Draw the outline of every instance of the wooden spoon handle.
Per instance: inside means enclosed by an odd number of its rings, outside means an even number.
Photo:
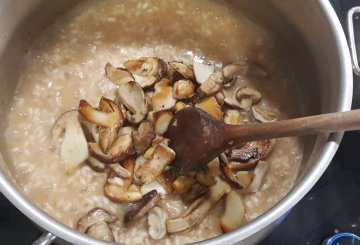
[[[360,130],[360,109],[346,112],[339,112],[319,115],[299,118],[274,122],[254,124],[239,126],[225,126],[223,133],[225,141],[229,143],[229,142],[233,141],[234,145],[242,142],[275,138],[294,136],[308,135],[320,133],[327,133],[345,131]]]

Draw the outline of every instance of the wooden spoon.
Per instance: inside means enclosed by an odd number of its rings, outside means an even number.
[[[326,133],[355,130],[360,129],[360,109],[346,112],[339,112],[319,115],[279,121],[274,122],[253,124],[237,126],[229,125],[219,122],[203,111],[199,109],[188,107],[176,113],[171,122],[165,136],[171,140],[170,146],[176,153],[176,157],[172,165],[179,173],[198,170],[224,151],[229,148],[238,146],[245,142],[276,138],[292,136],[297,136],[321,133]]]

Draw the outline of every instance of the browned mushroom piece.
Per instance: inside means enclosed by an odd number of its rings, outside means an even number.
[[[189,79],[193,81],[195,80],[195,77],[193,69],[189,66],[183,63],[174,61],[173,62],[169,62],[169,72],[170,77],[175,78],[179,78],[178,80],[183,78],[185,79]],[[175,72],[179,74],[174,74]],[[177,81],[176,79],[175,81]]]
[[[118,92],[118,96],[117,101],[125,106],[129,110],[126,113],[126,117],[129,122],[135,124],[139,123],[146,117],[148,110],[148,106],[143,89],[139,85],[138,83],[134,82],[129,82],[124,84],[119,85]]]
[[[105,210],[100,208],[95,208],[91,210],[88,213],[78,221],[77,228],[78,231],[83,233],[87,232],[90,227],[102,222],[111,223],[115,222],[118,218],[113,214],[108,211]]]
[[[165,133],[167,130],[171,120],[173,116],[173,112],[170,110],[162,110],[158,111],[152,111],[148,113],[148,118],[154,125],[155,131],[156,133],[161,135]]]
[[[276,140],[263,140],[261,141],[255,141],[246,143],[243,147],[236,149],[231,150],[229,156],[230,162],[227,166],[232,170],[247,170],[255,168],[258,161],[267,157],[272,150]]]
[[[247,222],[245,206],[240,194],[234,191],[232,191],[226,195],[225,202],[225,210],[223,215],[221,218],[220,222],[222,230],[227,233],[238,228]]]
[[[195,104],[195,107],[200,109],[204,111],[216,119],[221,122],[223,121],[223,113],[221,107],[214,96],[210,96],[212,97],[207,97],[203,99],[199,102]]]
[[[183,175],[184,176],[180,176],[174,181],[173,181],[172,185],[174,189],[177,193],[182,194],[188,192],[192,187],[195,182],[195,178],[193,176]]]
[[[224,83],[223,78],[221,72],[215,72],[215,73],[210,75],[206,80],[205,82],[200,85],[199,90],[200,93],[205,95],[206,96],[210,96],[215,94],[220,91],[223,87]]]
[[[113,67],[110,63],[107,63],[105,67],[105,71],[107,78],[111,80],[115,85],[118,85],[130,82],[131,81],[135,81],[134,77],[132,76],[130,72],[123,68],[117,68]]]
[[[209,189],[205,186],[197,183],[195,183],[189,191],[181,195],[181,197],[182,201],[186,204],[190,204],[195,200],[201,197],[207,193]]]
[[[133,153],[133,141],[132,136],[128,134],[124,134],[116,138],[115,142],[113,144],[107,153],[104,153],[98,143],[88,143],[90,155],[97,159],[98,160],[104,163],[115,163],[120,162]]]
[[[188,99],[194,96],[196,94],[194,93],[195,87],[192,81],[188,79],[181,79],[177,81],[176,81],[173,86],[173,95],[175,99]]]
[[[100,126],[99,131],[99,145],[100,145],[103,152],[107,153],[110,148],[116,139],[118,132],[118,131],[122,126],[124,122],[125,118],[125,116],[115,102],[112,101],[103,97],[102,97],[99,104],[99,109],[102,111],[109,113],[116,112],[119,117],[118,121],[113,125],[110,127],[106,127]]]
[[[108,177],[107,182],[104,186],[104,193],[108,198],[114,202],[125,203],[130,202],[134,202],[138,201],[143,197],[139,190],[140,189],[130,189],[132,183],[134,172],[135,162],[135,158],[128,158],[122,163],[123,167],[131,173],[131,176],[128,178],[121,178],[114,172],[110,170]]]
[[[136,177],[140,179],[141,183],[146,184],[156,180],[157,177],[161,175],[161,174],[165,168],[167,166],[172,162],[175,157],[175,152],[170,148],[161,144],[158,144],[155,149],[154,153],[151,159],[144,164],[144,165],[140,167],[136,173]]]
[[[154,111],[158,111],[171,109],[175,106],[176,102],[174,98],[173,89],[174,88],[170,86],[170,82],[168,79],[164,78],[162,80],[155,85],[155,92],[152,98],[152,110]]]
[[[61,144],[60,149],[60,156],[65,166],[67,173],[71,173],[78,167],[88,158],[89,154],[86,138],[79,121],[79,113],[76,111],[69,111],[62,114],[56,121],[52,128],[52,132],[54,140],[57,140],[63,133],[65,131]]]
[[[205,196],[203,201],[194,209],[189,213],[178,218],[172,219],[168,219],[166,223],[167,225],[167,232],[172,233],[183,231],[188,229],[192,227],[201,221],[206,215],[209,211],[225,194],[230,192],[231,190],[230,186],[224,182],[218,179],[214,185],[210,187],[207,195]]]
[[[87,158],[87,163],[94,171],[99,172],[104,172],[105,168],[106,170],[107,164],[103,163],[104,162],[98,161],[98,160],[91,156],[89,156],[88,160]]]
[[[130,60],[125,62],[124,65],[128,71],[132,74],[136,82],[143,88],[150,87],[160,80],[165,74],[167,69],[166,63],[161,59],[154,57],[143,57],[136,60]]]
[[[123,221],[125,225],[129,225],[135,221],[139,219],[145,215],[159,202],[160,198],[156,190],[152,190],[144,195],[141,200],[129,204],[129,209],[130,209],[124,216],[124,217]]]
[[[106,222],[100,222],[90,227],[86,233],[90,236],[99,240],[110,242],[115,242],[115,238],[114,235]]]
[[[249,186],[240,191],[242,192],[240,193],[245,194],[252,193],[257,191],[262,187],[264,180],[266,174],[269,168],[269,163],[266,161],[259,161],[255,169],[253,174],[254,176]]]
[[[151,146],[152,141],[156,136],[156,135],[153,124],[148,121],[144,121],[139,125],[138,130],[132,132],[132,136],[134,141],[134,147],[137,154],[143,154],[147,148]]]

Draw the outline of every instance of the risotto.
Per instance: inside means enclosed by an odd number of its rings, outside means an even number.
[[[30,200],[52,217],[70,227],[100,239],[123,244],[186,244],[211,238],[233,230],[261,215],[283,198],[293,186],[302,158],[302,143],[298,137],[247,143],[240,147],[230,149],[198,171],[164,178],[164,173],[171,172],[171,162],[176,156],[165,134],[172,117],[177,111],[189,106],[199,108],[218,120],[228,124],[264,123],[288,118],[299,114],[294,75],[281,51],[280,42],[274,34],[241,12],[235,12],[225,5],[210,1],[173,0],[163,1],[155,0],[133,1],[108,0],[104,1],[86,1],[69,12],[43,32],[32,45],[24,59],[24,68],[9,115],[6,139],[11,155],[16,178]],[[68,135],[70,122],[75,118],[75,125],[81,125],[80,140],[75,133]],[[117,113],[117,123],[107,123],[95,115],[109,116]],[[162,158],[160,165],[150,166],[155,161]],[[112,155],[117,145],[121,152]],[[80,141],[85,148],[77,148]],[[229,216],[238,216],[230,221]],[[104,218],[96,221],[95,216]]]

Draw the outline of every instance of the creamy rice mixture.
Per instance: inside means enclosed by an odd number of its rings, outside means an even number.
[[[58,146],[52,140],[50,129],[58,116],[66,110],[77,108],[80,99],[85,99],[95,106],[101,97],[114,98],[113,92],[115,87],[104,75],[104,65],[109,62],[118,67],[126,60],[144,56],[153,56],[160,57],[167,61],[178,60],[190,63],[195,56],[204,57],[219,64],[223,64],[246,57],[262,65],[271,75],[269,79],[250,81],[263,95],[262,103],[270,106],[278,112],[281,119],[296,115],[297,108],[296,94],[291,85],[295,82],[286,61],[279,54],[278,40],[260,25],[251,21],[244,15],[212,2],[205,1],[177,0],[158,1],[154,0],[132,1],[106,0],[108,1],[89,1],[73,10],[42,33],[34,43],[24,59],[25,66],[10,113],[6,138],[12,158],[17,180],[30,200],[51,216],[70,227],[75,228],[79,218],[94,207],[100,207],[115,213],[121,221],[124,214],[122,206],[109,200],[103,193],[103,188],[107,174],[95,172],[85,164],[71,175],[66,174],[58,150]],[[302,150],[300,139],[295,138],[279,139],[267,161],[271,163],[262,188],[256,193],[243,196],[248,220],[252,220],[270,208],[286,195],[292,186],[301,162]],[[148,236],[146,219],[141,220],[134,226],[125,228],[120,221],[110,225],[114,233],[116,242],[130,244],[171,244],[188,243],[203,240],[223,233],[217,221],[223,212],[223,206],[220,202],[200,224],[188,231],[168,236],[159,241],[154,241]],[[168,198],[158,204],[169,211],[169,217],[178,217],[186,208],[178,198]]]

